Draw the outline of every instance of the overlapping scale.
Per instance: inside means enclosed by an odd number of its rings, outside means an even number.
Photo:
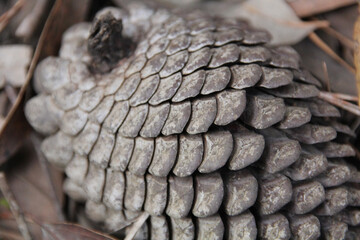
[[[182,75],[179,73],[177,73],[165,78],[160,79],[160,82],[158,88],[152,97],[150,98],[149,103],[153,105],[157,105],[172,98],[178,89],[182,81]]]
[[[193,37],[190,45],[188,49],[190,53],[198,50],[206,46],[210,46],[214,44],[215,40],[214,35],[212,32],[203,32],[205,33],[201,33]]]
[[[211,52],[210,48],[204,47],[206,48],[203,48],[194,52],[190,53],[189,58],[186,64],[182,69],[182,73],[185,75],[189,74],[195,71],[196,70],[207,66],[212,56],[212,52]]]
[[[291,182],[288,178],[281,174],[276,174],[272,175],[265,175],[260,177],[259,182],[259,191],[257,201],[257,210],[260,215],[267,215],[275,213],[281,209],[284,206],[291,201],[292,193],[293,195]]]
[[[201,90],[204,84],[206,76],[206,72],[204,70],[200,70],[183,77],[181,84],[179,88],[176,93],[172,99],[173,102],[181,102],[189,98],[195,97],[200,94],[200,90]]]
[[[303,240],[307,239],[312,240],[318,239],[320,237],[321,233],[320,223],[319,219],[316,216],[308,214],[310,215],[293,215],[289,216],[289,220],[291,231],[293,235],[294,239]]]

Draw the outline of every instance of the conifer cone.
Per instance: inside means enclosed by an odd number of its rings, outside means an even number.
[[[355,134],[342,122],[340,110],[317,98],[321,83],[302,67],[299,55],[290,46],[266,47],[271,35],[267,31],[254,29],[242,20],[214,18],[200,11],[186,12],[155,9],[133,3],[128,9],[106,8],[97,14],[93,24],[83,23],[73,26],[64,34],[59,57],[48,57],[39,64],[35,73],[35,88],[38,94],[27,102],[25,109],[26,117],[34,129],[45,136],[41,149],[48,161],[64,169],[67,177],[63,189],[73,199],[84,203],[88,217],[113,231],[123,228],[144,211],[151,215],[139,236],[146,239],[314,239],[321,237],[328,239],[343,239],[347,236],[353,236],[360,223],[360,174],[354,161],[355,150],[347,143]]]

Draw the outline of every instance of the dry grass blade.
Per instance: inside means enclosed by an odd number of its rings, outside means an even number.
[[[358,97],[356,96],[354,96],[346,94],[336,93],[332,93],[333,96],[340,99],[347,101],[358,102]]]
[[[323,68],[324,76],[326,83],[327,91],[331,92],[329,91],[331,91],[330,82],[330,81],[328,73],[327,66],[326,62],[323,62],[322,66]]]
[[[355,72],[356,78],[356,84],[358,92],[358,96],[359,96],[360,90],[360,17],[358,14],[358,17],[355,23],[354,28],[354,33],[353,37],[355,42],[354,61],[354,63],[356,70],[356,74]],[[360,101],[358,101],[358,105],[360,106]],[[360,9],[360,3],[359,5],[359,11]]]
[[[315,32],[309,34],[309,37],[311,41],[325,52],[331,57],[334,59],[351,72],[355,74],[355,69],[351,66],[339,56],[323,41]]]
[[[149,213],[145,212],[143,213],[142,213],[132,225],[131,224],[130,230],[126,236],[124,240],[132,240],[138,231],[142,226],[149,216]]]
[[[30,233],[21,210],[14,197],[10,190],[3,172],[0,172],[0,189],[3,194],[8,202],[10,206],[10,208],[15,218],[18,225],[18,227],[22,235],[25,240],[30,240],[32,239],[30,235]]]
[[[355,46],[354,40],[350,39],[341,33],[331,27],[326,27],[321,29],[330,35],[336,38],[341,43],[345,46],[352,50],[354,50]]]
[[[11,18],[15,16],[23,6],[24,5],[26,1],[22,0],[18,0],[9,10],[2,15],[0,17],[0,32],[6,27],[8,23],[11,19]]]
[[[318,97],[338,107],[354,114],[358,116],[360,116],[360,110],[359,106],[356,105],[345,101],[341,99],[340,99],[333,94],[328,92],[321,91]]]
[[[289,5],[291,6],[299,17],[306,17],[314,15],[320,13],[325,12],[356,3],[356,0],[291,0],[287,0]]]

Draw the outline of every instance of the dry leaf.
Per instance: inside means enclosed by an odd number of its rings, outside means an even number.
[[[116,240],[116,238],[111,237],[107,235],[82,227],[78,225],[74,224],[60,223],[62,224],[46,224],[42,225],[42,228],[43,240],[82,240],[86,239],[87,240]]]
[[[0,220],[1,218],[0,225],[0,239],[3,240],[3,239],[10,240],[24,240],[19,230],[17,223],[14,218],[11,212],[9,211],[8,213],[4,212],[0,212]],[[37,224],[29,222],[27,222],[27,225],[34,240],[41,239],[41,230]]]
[[[305,22],[300,20],[290,6],[283,0],[249,0],[244,2],[236,4],[234,3],[209,3],[207,6],[209,10],[225,17],[234,17],[243,18],[247,20],[255,27],[268,30],[272,36],[271,45],[289,45],[294,44],[300,41],[317,28],[328,26],[327,21],[317,21]]]
[[[27,122],[25,117],[23,113],[23,104],[24,103],[20,102],[12,107],[14,112],[8,114],[7,118],[5,121],[5,123],[0,126],[1,130],[0,135],[0,165],[3,163],[11,156],[16,152],[23,143],[23,141],[31,131],[31,128]],[[17,111],[15,108],[13,107],[17,107]]]
[[[9,186],[15,197],[15,198],[25,215],[42,223],[45,222],[55,222],[59,221],[59,218],[56,204],[51,193],[55,191],[57,198],[61,200],[63,199],[62,185],[62,179],[63,177],[62,172],[54,168],[50,165],[48,170],[54,183],[54,187],[50,183],[34,149],[33,143],[32,145],[29,139],[26,143],[9,162],[9,166],[6,172],[7,179]]]
[[[33,145],[28,139],[23,146],[19,150],[9,161],[5,172],[7,177],[7,181],[10,189],[13,194],[15,199],[25,216],[25,219],[32,235],[35,239],[40,239],[41,231],[39,226],[32,221],[43,223],[44,222],[59,222],[58,209],[51,193],[55,192],[59,199],[63,199],[62,184],[63,173],[55,169],[50,167],[48,172],[52,176],[53,182],[53,187],[50,183],[46,174],[39,161]],[[3,233],[5,229],[7,231],[5,232],[14,234],[19,233],[16,221],[10,211],[3,206],[0,206],[0,232]]]

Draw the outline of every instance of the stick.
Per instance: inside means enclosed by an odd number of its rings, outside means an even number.
[[[126,236],[124,240],[132,240],[137,232],[142,226],[149,216],[149,213],[145,212],[143,212],[132,225],[130,229],[130,230]]]
[[[357,96],[347,95],[349,94],[336,93],[332,93],[333,96],[340,99],[347,101],[351,101],[356,102],[358,101],[358,97]]]
[[[10,190],[3,172],[0,172],[0,189],[3,194],[5,198],[8,202],[10,206],[10,209],[12,212],[18,225],[19,230],[25,240],[30,240],[32,239],[27,225],[24,218],[23,214],[12,193]]]
[[[347,69],[354,74],[356,73],[355,69],[351,66],[333,51],[318,35],[313,32],[309,34],[309,37],[312,42],[320,48],[331,57],[338,62]]]
[[[336,30],[330,27],[323,27],[325,28],[321,28],[321,30],[325,31],[325,32],[334,37],[340,42],[347,47],[352,50],[354,50],[355,46],[355,42]]]
[[[23,6],[25,3],[25,1],[23,0],[18,0],[10,9],[0,16],[0,33],[6,27],[8,23],[11,19],[12,18],[16,15]]]
[[[330,81],[329,77],[326,63],[323,61],[322,67],[323,67],[325,81],[326,81],[327,88],[328,92],[331,92]]]
[[[319,13],[326,12],[342,7],[354,4],[356,3],[356,0],[287,0],[288,4],[292,7],[296,14],[300,17],[307,17],[318,14]]]
[[[360,116],[360,108],[356,105],[337,98],[330,93],[322,91],[321,90],[318,97],[336,106],[354,114],[358,116]]]

